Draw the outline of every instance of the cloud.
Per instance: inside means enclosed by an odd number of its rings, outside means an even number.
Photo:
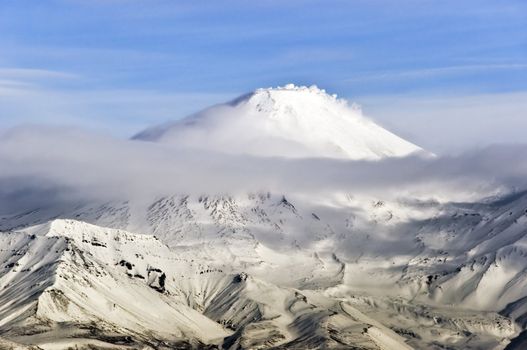
[[[78,75],[70,73],[58,71],[41,69],[17,68],[0,68],[0,98],[7,96],[16,96],[26,91],[39,88],[42,89],[51,84],[57,82],[64,82],[76,80],[80,78]]]
[[[439,157],[432,159],[413,157],[372,162],[360,161],[343,161],[328,159],[299,159],[265,158],[187,150],[179,151],[153,143],[118,139],[74,128],[25,127],[11,130],[0,135],[0,210],[7,212],[22,208],[29,210],[47,201],[47,206],[74,201],[99,201],[123,199],[146,198],[179,193],[196,194],[225,193],[234,194],[263,191],[270,191],[275,193],[329,196],[339,193],[360,194],[392,198],[407,197],[445,201],[476,200],[489,196],[527,188],[527,145],[496,146],[453,157]]]
[[[469,73],[473,72],[494,70],[527,70],[527,64],[523,63],[505,63],[503,64],[483,64],[459,65],[418,69],[377,72],[362,74],[358,74],[354,77],[352,77],[344,80],[347,82],[362,82],[369,81],[392,80],[420,79],[430,77]]]
[[[527,129],[527,91],[476,94],[461,93],[457,94],[448,93],[440,94],[411,94],[364,96],[356,96],[355,100],[362,105],[364,113],[397,134],[435,153],[443,154],[458,153],[469,149],[485,147],[497,143],[525,143],[525,135],[523,131]]]
[[[69,79],[78,78],[79,76],[75,74],[71,73],[42,69],[16,68],[0,68],[0,78],[7,78],[15,80],[21,80],[52,79]]]
[[[96,89],[66,88],[42,86],[38,80],[31,79],[23,80],[0,80],[0,130],[19,125],[31,123],[55,125],[66,125],[91,128],[110,133],[114,135],[127,137],[148,126],[153,124],[181,118],[195,111],[205,107],[231,98],[237,94],[222,93],[162,92],[151,89]]]

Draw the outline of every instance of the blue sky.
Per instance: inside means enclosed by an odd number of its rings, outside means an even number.
[[[450,151],[497,142],[521,142],[525,136],[519,130],[527,127],[527,25],[527,1],[489,0],[308,1],[209,1],[139,0],[58,0],[52,1],[0,0],[0,129],[26,123],[65,124],[85,126],[124,137],[153,124],[182,117],[210,104],[221,102],[253,89],[290,83],[316,85],[363,105],[365,113],[402,135],[435,151]],[[439,138],[437,129],[446,134]]]

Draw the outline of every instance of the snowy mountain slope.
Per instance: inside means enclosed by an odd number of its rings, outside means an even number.
[[[377,280],[367,277],[383,274],[381,281],[405,286],[396,290],[409,298],[424,297],[443,303],[468,303],[471,299],[457,291],[473,292],[479,285],[469,286],[467,276],[491,275],[500,259],[511,275],[497,273],[505,279],[496,292],[488,298],[473,295],[479,304],[469,303],[471,308],[496,310],[504,307],[518,297],[505,290],[524,290],[509,283],[521,283],[524,269],[522,257],[527,203],[527,195],[485,204],[432,204],[425,210],[421,204],[377,200],[373,198],[327,199],[325,204],[315,197],[311,201],[267,193],[244,196],[172,196],[154,200],[140,211],[130,203],[121,203],[82,207],[72,211],[43,216],[41,220],[46,221],[58,216],[78,219],[96,224],[156,235],[173,248],[196,245],[201,247],[203,260],[215,263],[211,257],[218,256],[218,260],[234,260],[241,265],[255,269],[253,273],[284,270],[292,272],[276,279],[272,282],[288,286],[322,288],[345,282],[357,288],[379,288]],[[294,268],[300,260],[313,266],[311,277],[297,274]],[[4,225],[3,230],[15,229],[22,215],[3,220],[15,224],[12,228]],[[118,213],[112,221],[99,213],[105,211]],[[443,282],[450,292],[441,291]],[[514,266],[506,266],[508,260],[514,261]],[[495,304],[497,295],[503,302]],[[216,247],[222,247],[223,253],[219,254]],[[427,281],[430,274],[434,280]],[[35,213],[29,213],[36,219]]]
[[[1,310],[2,314],[0,326],[6,331],[5,336],[16,334],[19,342],[32,344],[34,340],[45,347],[40,338],[42,332],[54,332],[58,326],[69,325],[77,338],[84,336],[90,338],[90,329],[94,328],[103,333],[132,336],[144,341],[151,340],[153,330],[158,338],[172,341],[209,342],[214,339],[221,339],[228,334],[223,328],[182,303],[164,296],[163,274],[156,265],[172,265],[171,273],[193,274],[195,268],[190,264],[177,264],[177,259],[169,255],[169,249],[151,236],[132,235],[122,231],[113,231],[71,221],[57,220],[31,230],[35,233],[13,233],[2,235],[3,246],[17,253],[4,261],[6,272],[0,280],[2,284],[0,298],[3,302]],[[136,262],[131,266],[128,259]]]
[[[524,317],[525,283],[522,250],[525,233],[522,224],[527,206],[527,194],[479,204],[430,203],[426,207],[421,203],[343,196],[326,200],[291,197],[263,193],[244,196],[172,196],[154,200],[140,211],[129,202],[78,207],[67,213],[52,215],[106,223],[156,235],[161,241],[143,235],[152,247],[142,245],[128,250],[124,259],[134,265],[131,274],[147,275],[148,266],[135,255],[150,254],[149,264],[180,276],[173,293],[181,303],[203,314],[232,332],[232,326],[262,315],[261,304],[267,309],[288,303],[296,297],[288,288],[294,288],[307,298],[334,305],[324,310],[339,308],[335,301],[342,300],[352,304],[398,332],[420,349],[435,342],[457,348],[465,348],[503,344],[520,330],[511,321],[492,312],[503,311],[504,315],[520,320]],[[60,221],[53,221],[53,230],[46,224],[20,229],[26,237],[51,240],[56,236],[72,238],[95,258],[112,266],[123,256],[121,247],[110,255],[97,242],[113,247],[116,242],[105,235],[101,238],[90,233],[92,226],[72,225],[74,231],[64,228]],[[250,324],[231,339],[233,344],[251,344],[276,336],[273,342],[294,345],[294,340],[283,324],[257,319],[267,326]],[[280,295],[264,302],[232,281],[242,272],[249,274],[247,285],[254,285],[264,296],[277,290]],[[169,258],[155,258],[164,254],[177,256],[178,261],[195,266],[174,270]],[[392,322],[394,309],[403,323]],[[20,215],[2,222],[20,223]],[[438,340],[432,335],[444,331],[445,337]],[[363,295],[368,295],[368,302],[357,302]],[[48,281],[41,289],[31,292],[37,294],[50,285]],[[6,237],[18,237],[18,233],[5,233]],[[38,215],[32,211],[30,221],[36,220]],[[127,268],[118,265],[119,271],[126,273]],[[142,285],[150,294],[157,291]],[[441,309],[455,304],[454,310]],[[287,315],[290,320],[301,315]],[[309,298],[309,290],[317,294]],[[488,242],[499,242],[491,247]],[[10,308],[6,313],[15,314]],[[167,291],[171,288],[167,279]],[[73,273],[83,275],[84,271]]]
[[[325,157],[355,159],[377,159],[393,156],[405,156],[412,153],[423,152],[421,148],[410,143],[389,132],[363,116],[360,110],[316,87],[297,87],[290,84],[283,87],[256,90],[255,92],[242,96],[229,103],[213,107],[176,122],[145,130],[134,137],[135,139],[153,141],[169,144],[182,148],[205,149],[221,152],[240,154],[241,153],[264,156],[303,157]]]
[[[518,329],[510,319],[492,312],[487,312],[463,310],[456,306],[444,306],[432,308],[428,305],[399,298],[377,297],[357,293],[347,300],[353,307],[373,318],[382,320],[384,325],[406,338],[409,345],[419,349],[442,349],[446,348],[475,349],[500,349],[505,347],[511,338],[516,336]],[[327,294],[334,297],[343,296],[338,289],[328,289]]]
[[[15,256],[4,257],[2,263],[7,271],[0,279],[3,287],[0,296],[3,303],[0,330],[4,337],[23,344],[35,344],[45,349],[62,344],[91,344],[95,346],[117,344],[128,346],[143,344],[157,348],[177,346],[201,346],[205,344],[223,344],[229,348],[248,348],[278,346],[306,348],[323,346],[338,348],[353,341],[374,349],[390,343],[394,349],[408,349],[403,338],[379,324],[367,332],[363,332],[375,322],[365,316],[349,316],[360,313],[349,305],[344,308],[337,301],[312,291],[307,297],[297,290],[282,288],[243,273],[229,274],[174,253],[152,236],[137,235],[124,231],[104,228],[70,220],[55,220],[46,224],[30,228],[24,232],[2,234],[3,246],[17,252]],[[27,278],[36,273],[41,280]],[[21,242],[25,242],[23,250],[18,250]],[[47,270],[42,272],[42,266],[52,266]]]
[[[42,349],[36,346],[26,346],[19,343],[17,343],[1,338],[0,339],[0,347],[1,349],[12,350],[40,350]]]

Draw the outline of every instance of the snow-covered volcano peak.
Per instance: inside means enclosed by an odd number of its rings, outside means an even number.
[[[324,99],[328,102],[337,102],[337,95],[333,94],[331,95],[327,93],[325,89],[319,89],[316,85],[306,86],[299,86],[292,84],[288,84],[284,86],[273,87],[269,88],[261,88],[254,91],[251,95],[254,97],[264,98],[264,96],[272,97],[277,98],[276,102],[283,102],[287,103],[287,100],[293,98],[319,98]],[[281,98],[285,98],[285,100],[280,101]],[[347,102],[344,100],[340,100],[340,102]]]
[[[250,104],[259,107],[267,105],[276,109],[285,108],[293,108],[300,103],[311,105],[314,104],[338,104],[342,106],[347,106],[347,101],[343,99],[338,99],[336,94],[329,95],[324,89],[319,89],[316,85],[308,86],[297,86],[293,84],[286,84],[288,85],[275,87],[258,89],[251,93],[239,97],[231,102],[231,105],[235,105]],[[358,105],[354,105],[352,108],[358,109]]]
[[[297,96],[302,94],[311,96],[318,95],[318,96],[335,100],[337,96],[336,94],[330,95],[328,94],[325,89],[322,89],[315,85],[308,86],[296,85],[291,83],[283,86],[274,87],[266,88],[260,88],[254,91],[254,95],[266,93],[278,95],[283,94],[288,94],[295,93]]]
[[[241,96],[230,102],[212,107],[179,121],[148,129],[137,135],[135,139],[154,141],[170,144],[182,148],[204,149],[234,154],[242,153],[260,156],[276,156],[300,158],[309,157],[323,157],[353,159],[380,159],[386,157],[399,157],[422,151],[420,147],[402,139],[381,127],[363,116],[361,110],[355,105],[348,105],[347,101],[314,86],[308,87],[289,84],[282,87],[261,89]]]

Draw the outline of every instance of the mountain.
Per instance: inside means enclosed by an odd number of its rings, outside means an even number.
[[[354,308],[351,304],[333,299],[317,291],[302,292],[296,289],[280,287],[243,273],[233,274],[207,264],[206,260],[197,259],[193,252],[172,251],[155,237],[135,234],[120,230],[103,228],[71,220],[55,220],[17,233],[1,235],[3,251],[16,252],[11,256],[2,256],[3,269],[1,278],[3,287],[0,293],[0,329],[5,337],[46,348],[83,346],[93,348],[147,347],[157,349],[202,348],[216,344],[231,348],[263,348],[277,345],[298,348],[340,347],[352,343],[371,349],[388,346],[392,349],[409,349],[402,337]]]
[[[142,212],[130,202],[83,206],[51,215],[43,209],[3,219],[0,305],[0,331],[3,337],[26,344],[46,345],[45,340],[50,338],[73,344],[102,341],[112,344],[126,340],[132,346],[146,345],[156,348],[175,346],[199,347],[216,344],[228,348],[341,348],[345,344],[359,344],[361,349],[434,348],[503,348],[522,328],[525,311],[527,265],[524,258],[524,223],[527,194],[488,203],[461,204],[413,203],[348,196],[322,205],[320,198],[307,199],[262,193],[245,196],[171,196],[155,200]],[[162,327],[154,321],[160,317],[174,320]],[[49,297],[56,294],[63,296],[59,301]],[[147,235],[123,231],[124,227]],[[386,340],[399,345],[385,346]],[[56,306],[60,300],[67,308]],[[75,219],[52,219],[56,216]]]
[[[159,142],[176,146],[180,148],[205,149],[234,154],[242,153],[260,156],[304,157],[325,157],[351,159],[380,159],[386,157],[398,157],[424,152],[421,148],[389,132],[365,117],[357,107],[348,105],[346,101],[315,87],[298,87],[290,84],[283,87],[264,89],[259,89],[225,104],[215,106],[176,122],[148,129],[136,135],[134,139]]]
[[[197,189],[179,190],[166,186],[161,193],[145,191],[151,184],[145,174],[119,198],[100,198],[101,190],[82,197],[69,182],[56,193],[46,180],[36,204],[24,207],[19,203],[0,218],[0,348],[41,349],[384,349],[520,349],[527,333],[527,190],[459,202],[446,190],[439,199],[417,197],[409,188],[395,194],[380,190],[308,189],[274,192],[269,190],[203,194]],[[353,166],[408,160],[392,158],[427,153],[363,118],[358,110],[316,88],[289,87],[260,90],[225,105],[217,106],[173,124],[152,128],[120,144],[117,161],[103,161],[104,167],[85,170],[116,173],[119,179],[127,174],[118,170],[126,160],[123,144],[132,144],[135,151],[164,152],[159,161],[178,163],[171,146],[192,157],[196,149],[236,154],[252,154],[238,159],[271,162],[267,156],[281,157],[276,164],[303,162],[328,165],[328,160],[303,160],[287,158],[335,158],[331,162]],[[76,169],[91,152],[83,145],[74,149],[73,168],[45,156],[42,162],[51,168]],[[18,195],[31,197],[40,179],[37,175]],[[27,155],[7,163],[10,168],[29,161]],[[9,193],[1,207],[8,207],[18,192]],[[218,173],[212,172],[198,178],[215,181]],[[293,181],[301,181],[302,173],[294,175]],[[29,136],[23,144],[34,147]],[[95,158],[103,157],[98,146]],[[430,157],[418,164],[429,165]],[[30,174],[40,174],[38,166]],[[140,160],[133,167],[144,167]]]

